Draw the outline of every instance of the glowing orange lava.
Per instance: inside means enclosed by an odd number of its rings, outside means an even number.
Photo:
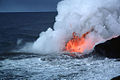
[[[90,39],[86,39],[86,35],[88,35],[92,30],[93,32],[92,28],[91,30],[83,34],[81,37],[77,36],[75,32],[73,32],[72,36],[73,34],[73,38],[67,42],[66,46],[65,47],[65,51],[67,51],[71,53],[73,52],[77,52],[82,53],[86,50],[91,50],[92,49],[94,45]]]

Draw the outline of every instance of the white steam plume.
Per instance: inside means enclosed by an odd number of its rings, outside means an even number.
[[[91,29],[92,27],[94,30],[94,31],[90,33],[87,37],[88,39],[92,39],[92,42],[96,43],[96,44],[114,36],[120,35],[120,0],[64,0],[58,3],[57,11],[58,9],[58,14],[56,17],[56,21],[54,25],[54,29],[49,28],[46,32],[44,32],[40,33],[39,38],[34,42],[30,51],[34,52],[43,53],[61,52],[64,48],[65,47],[65,43],[72,38],[72,33],[74,32],[79,33],[80,36]]]

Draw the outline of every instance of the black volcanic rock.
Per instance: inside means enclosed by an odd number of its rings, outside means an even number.
[[[112,80],[120,80],[120,76],[118,76],[111,79]]]
[[[96,45],[94,49],[95,53],[96,53],[103,56],[110,58],[120,58],[120,36],[117,37],[112,39],[100,44]]]

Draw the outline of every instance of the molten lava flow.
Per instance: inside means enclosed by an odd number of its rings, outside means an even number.
[[[72,36],[73,34],[73,38],[67,42],[66,46],[65,47],[65,51],[67,51],[71,53],[73,52],[77,52],[82,53],[86,50],[91,50],[93,48],[94,44],[90,43],[93,41],[89,39],[85,40],[87,39],[85,38],[87,34],[89,34],[92,30],[93,32],[93,29],[83,34],[81,37],[77,36],[75,32],[73,32]]]

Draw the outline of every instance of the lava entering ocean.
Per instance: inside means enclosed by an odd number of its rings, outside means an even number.
[[[79,0],[61,0],[63,1],[59,2],[57,8],[58,14],[55,18],[55,22],[53,28],[48,28],[47,31],[43,32],[41,32],[38,39],[32,43],[31,44],[27,43],[21,50],[27,52],[44,54],[59,53],[64,53],[66,52],[73,53],[73,54],[77,52],[78,54],[80,53],[87,54],[85,53],[90,53],[94,48],[94,46],[105,41],[114,36],[120,35],[120,0]],[[72,26],[71,28],[67,27],[71,24],[72,24]],[[94,31],[89,30],[94,27]],[[72,34],[71,31],[73,32],[73,37],[70,35]]]
[[[65,47],[65,51],[67,51],[71,53],[75,52],[82,53],[87,50],[91,50],[93,48],[94,44],[94,42],[92,45],[91,41],[93,40],[89,39],[86,39],[86,37],[89,33],[93,31],[93,29],[91,29],[91,30],[83,34],[81,37],[77,36],[75,32],[73,32],[72,36],[73,38],[67,42],[66,46]]]

